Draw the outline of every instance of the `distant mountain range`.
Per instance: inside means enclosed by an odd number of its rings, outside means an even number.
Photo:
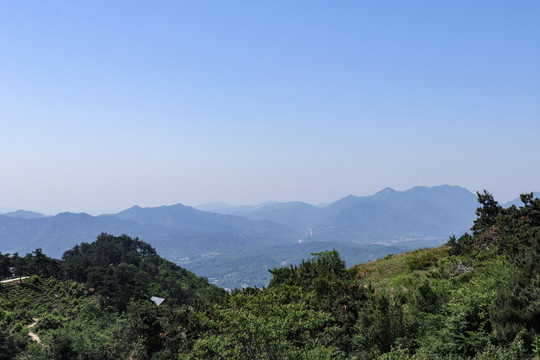
[[[48,256],[61,257],[63,249],[69,248],[82,241],[91,242],[102,232],[118,235],[123,233],[140,238],[150,243],[158,250],[170,258],[191,256],[212,251],[229,251],[232,247],[238,250],[244,250],[256,247],[276,245],[291,238],[290,234],[292,230],[282,225],[265,221],[254,221],[232,216],[204,212],[178,204],[178,205],[150,208],[134,207],[116,214],[110,215],[91,216],[87,214],[63,213],[54,216],[30,219],[0,215],[0,249],[4,252],[15,252],[26,253],[41,247]]]
[[[450,234],[466,231],[470,228],[475,217],[474,212],[478,204],[475,195],[466,189],[456,186],[443,185],[431,188],[425,187],[415,187],[405,191],[396,191],[390,188],[386,188],[371,196],[359,197],[350,195],[324,207],[320,207],[301,202],[271,203],[250,207],[245,206],[222,208],[213,211],[219,213],[239,216],[253,220],[268,220],[297,229],[304,232],[309,231],[309,237],[313,240],[334,240],[361,243],[377,241],[403,241],[409,239],[436,239],[445,238]]]
[[[201,275],[206,276],[220,286],[231,287],[246,285],[264,286],[270,277],[267,268],[298,262],[314,251],[337,249],[345,253],[343,258],[351,264],[408,249],[438,245],[445,242],[451,234],[462,234],[472,226],[477,206],[476,195],[461,187],[444,185],[433,187],[415,187],[405,191],[397,191],[387,188],[371,196],[359,197],[350,195],[326,206],[316,206],[301,202],[271,202],[255,206],[232,206],[222,203],[207,204],[199,209],[180,204],[149,208],[133,207],[115,214],[92,216],[87,214],[63,213],[52,216],[22,210],[0,215],[0,252],[22,254],[41,248],[47,255],[59,258],[62,251],[82,242],[91,242],[102,232],[119,235],[124,233],[148,242],[163,256]]]

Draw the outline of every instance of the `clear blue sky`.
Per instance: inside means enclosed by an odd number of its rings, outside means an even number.
[[[316,203],[333,201],[348,194],[369,195],[387,186],[402,190],[417,185],[457,184],[474,191],[488,188],[501,202],[517,197],[519,193],[540,189],[540,1],[433,1],[0,1],[0,209],[7,211],[21,208],[52,214],[62,211],[98,213],[118,211],[135,204],[146,206],[180,203],[191,205],[214,201],[238,204],[294,200]]]

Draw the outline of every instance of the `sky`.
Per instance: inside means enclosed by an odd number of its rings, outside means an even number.
[[[400,191],[414,186],[459,185],[473,191],[487,189],[502,203],[540,187],[540,2],[536,1],[165,1],[28,1],[0,1],[0,212],[23,209],[50,214],[67,211],[95,214],[116,212],[132,206],[189,205],[223,201],[234,205],[278,201],[332,202],[349,194],[360,196],[372,194],[388,186]]]

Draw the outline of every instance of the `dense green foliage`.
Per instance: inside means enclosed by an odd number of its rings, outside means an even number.
[[[523,206],[500,207],[489,193],[479,194],[480,207],[471,234],[451,238],[446,246],[399,254],[347,268],[336,251],[319,252],[298,265],[271,269],[272,280],[266,289],[248,288],[224,294],[193,278],[180,281],[182,271],[160,259],[149,245],[133,239],[103,235],[93,244],[83,244],[65,253],[62,261],[49,260],[37,251],[26,257],[4,256],[2,261],[12,261],[1,271],[40,274],[18,284],[5,284],[0,291],[0,322],[3,333],[0,337],[0,359],[28,358],[37,359],[333,359],[530,359],[540,357],[540,200],[528,195],[522,195]],[[39,319],[37,326],[31,329],[41,336],[44,346],[39,345],[26,336],[34,317]],[[148,294],[156,292],[172,300],[159,307],[147,300]]]
[[[117,237],[110,235],[102,234],[91,244],[83,243],[64,253],[62,258],[66,276],[71,279],[86,283],[104,298],[108,298],[110,303],[119,309],[125,310],[126,306],[130,299],[141,299],[146,298],[150,295],[164,297],[177,304],[185,304],[196,294],[202,291],[218,291],[218,288],[208,285],[206,279],[195,276],[188,271],[173,263],[158,256],[151,246],[137,239],[132,239],[124,235]]]
[[[3,277],[31,277],[3,284],[0,290],[0,327],[3,332],[0,342],[0,355],[9,360],[21,353],[31,359],[119,359],[131,356],[138,358],[150,358],[160,354],[166,358],[175,358],[180,342],[170,341],[171,337],[162,336],[168,328],[166,317],[175,308],[189,304],[199,298],[211,299],[223,297],[225,292],[173,263],[160,257],[150,245],[124,235],[118,237],[102,233],[93,244],[83,243],[64,253],[62,260],[51,259],[38,250],[23,257],[12,255],[0,255],[0,267]],[[42,347],[31,341],[27,334],[34,318],[39,319],[35,328],[46,346]],[[165,297],[167,301],[165,305],[159,308],[149,300],[151,296]]]
[[[85,284],[90,292],[100,295],[100,299],[108,305],[125,311],[130,300],[147,299],[151,296],[165,297],[175,304],[186,304],[197,294],[204,292],[224,292],[208,284],[206,279],[199,277],[171,262],[160,257],[150,245],[138,239],[133,239],[125,235],[117,236],[102,234],[92,243],[83,243],[64,253],[61,261],[47,257],[40,248],[22,258],[16,253],[12,256],[0,254],[0,269],[3,277],[37,275],[43,277],[52,277],[62,280],[73,280]]]

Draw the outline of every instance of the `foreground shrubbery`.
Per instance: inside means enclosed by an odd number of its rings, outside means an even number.
[[[21,285],[4,286],[0,293],[0,323],[4,332],[0,338],[0,359],[28,358],[37,359],[391,359],[524,359],[540,356],[540,201],[529,195],[522,195],[523,206],[504,209],[487,193],[479,194],[480,207],[471,234],[451,238],[447,246],[394,255],[347,269],[336,251],[320,253],[296,266],[272,269],[273,279],[265,290],[249,288],[226,295],[205,285],[198,290],[195,279],[190,285],[178,285],[182,292],[168,285],[180,282],[175,268],[158,262],[154,252],[127,240],[114,253],[125,253],[120,248],[128,248],[130,256],[118,257],[113,261],[98,255],[108,247],[95,252],[78,248],[66,253],[64,261],[71,262],[69,270],[55,278],[34,277]],[[183,301],[170,301],[159,307],[147,300],[152,290],[172,299],[173,294],[189,294]],[[35,331],[42,337],[45,348],[31,341],[25,333],[33,317],[41,318]],[[96,259],[89,266],[85,256]]]

